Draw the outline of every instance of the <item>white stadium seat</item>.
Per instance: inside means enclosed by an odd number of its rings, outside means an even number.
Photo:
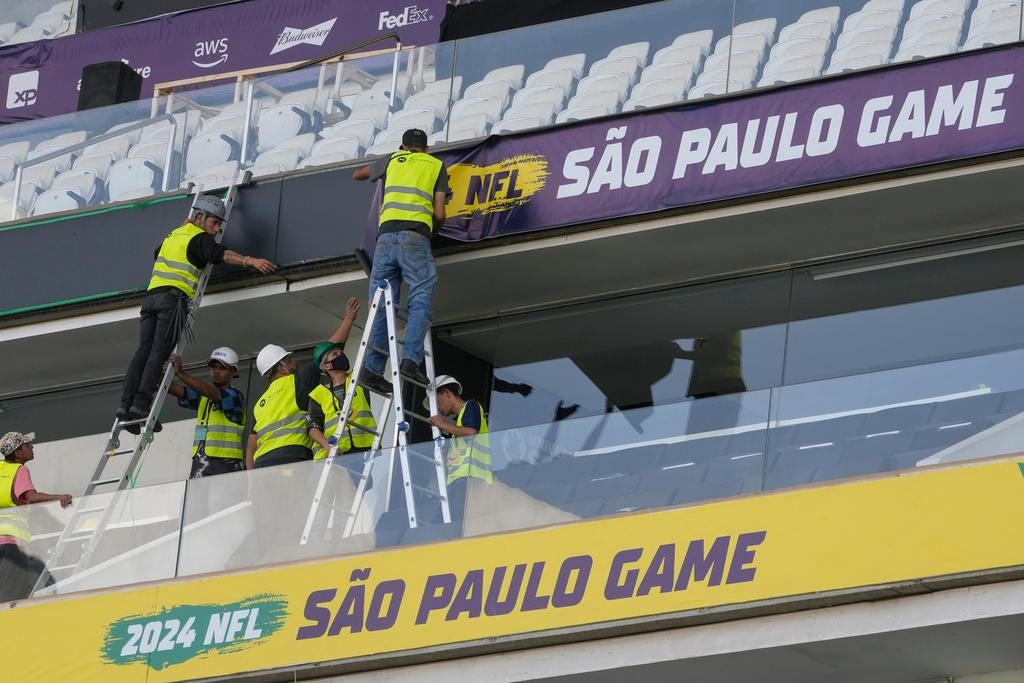
[[[585,77],[578,83],[576,94],[577,96],[592,92],[614,92],[620,102],[625,100],[631,86],[631,80],[626,75],[619,73],[604,73]]]
[[[575,80],[574,72],[570,69],[566,68],[559,68],[555,69],[543,69],[532,74],[526,79],[526,87],[541,85],[556,85],[562,88],[564,93],[568,93],[571,89]]]
[[[207,133],[195,137],[189,144],[185,160],[185,177],[192,177],[208,173],[208,169],[215,166],[219,166],[230,161],[235,161],[239,158],[240,148],[238,141],[226,133]]]
[[[606,115],[608,113],[603,107],[597,106],[581,106],[579,107],[571,107],[561,112],[556,119],[556,123],[566,123],[594,118]]]
[[[245,118],[243,115],[231,114],[220,114],[204,121],[202,128],[202,133],[226,132],[236,139],[241,140],[243,136]]]
[[[167,147],[167,141],[155,141],[141,142],[130,149],[127,158],[146,158],[150,159],[161,169],[163,169],[166,157]]]
[[[751,84],[746,82],[732,81],[728,83],[725,81],[717,81],[709,83],[701,84],[692,87],[688,93],[687,100],[693,100],[716,95],[723,95],[730,91],[734,92],[749,89]]]
[[[219,116],[236,115],[245,117],[247,103],[245,99],[233,103],[221,109]],[[270,97],[256,97],[253,102],[253,111],[257,113],[278,104],[276,100]]]
[[[663,80],[675,80],[680,82],[684,89],[689,87],[693,79],[695,71],[694,65],[690,63],[680,62],[666,62],[649,66],[641,73],[640,83]]]
[[[730,82],[740,84],[747,84],[737,89],[745,89],[752,86],[754,77],[756,73],[756,69],[749,67],[738,67],[725,68],[712,71],[706,71],[701,73],[696,82],[698,86],[720,81],[724,82],[727,77]],[[735,90],[738,88],[731,88]]]
[[[773,75],[797,69],[802,70],[811,70],[812,75],[806,77],[812,77],[820,75],[824,64],[824,59],[823,55],[816,56],[810,55],[797,55],[785,57],[780,59],[770,61],[766,64],[762,73],[762,80],[763,80]],[[796,80],[792,78],[788,80]]]
[[[418,128],[424,130],[428,135],[436,130],[436,113],[432,108],[420,107],[422,108],[405,109],[392,115],[389,124],[389,128],[399,128],[403,130],[414,128]]]
[[[403,106],[405,110],[413,109],[428,108],[433,110],[437,118],[441,120],[446,119],[451,102],[449,92],[439,90],[437,91],[423,91],[416,94],[407,99]]]
[[[866,10],[887,10],[894,9],[903,12],[907,0],[868,0],[861,9]]]
[[[376,144],[367,149],[365,153],[366,156],[382,156],[380,155],[388,156],[399,150],[398,148],[392,144],[389,143],[385,144]],[[307,158],[306,162],[309,162]]]
[[[78,195],[84,199],[87,204],[91,204],[98,194],[102,184],[101,180],[92,169],[73,170],[60,174],[52,183],[50,190],[67,189],[73,190]]]
[[[142,129],[137,128],[123,134],[129,140],[129,144],[132,145],[138,144],[141,138]],[[114,132],[137,124],[137,121],[131,121],[112,126],[105,134]]]
[[[448,130],[442,130],[428,137],[428,147],[432,147],[436,145],[445,144],[447,141]]]
[[[435,80],[424,83],[422,92],[442,92],[449,93],[452,100],[460,99],[463,79],[460,75],[455,77]]]
[[[855,70],[879,66],[886,62],[887,58],[877,54],[867,54],[858,56],[851,56],[837,61],[833,59],[825,73],[828,75],[832,75]]]
[[[329,155],[337,161],[355,159],[359,158],[361,147],[358,139],[354,137],[344,136],[337,136],[317,142],[313,147],[311,157],[325,156]]]
[[[955,27],[948,27],[948,28],[936,30],[904,37],[898,48],[898,52],[920,44],[949,44],[948,51],[954,51],[959,41],[960,29]]]
[[[16,22],[5,22],[0,24],[0,44],[8,42],[13,35],[24,26]],[[5,214],[0,214],[0,216],[5,215],[9,215],[9,213]]]
[[[650,49],[650,43],[646,41],[641,42],[636,42],[615,47],[606,55],[610,58],[625,56],[635,57],[641,66],[646,64]]]
[[[586,55],[583,53],[577,53],[552,59],[544,65],[543,70],[548,70],[564,68],[570,69],[573,73],[575,79],[579,79],[582,75],[586,61]]]
[[[768,75],[762,76],[758,83],[758,87],[762,87],[787,83],[814,78],[820,75],[820,70],[815,69],[808,67],[796,67],[796,68],[774,72]]]
[[[652,59],[652,65],[657,65],[665,63],[687,63],[692,64],[695,70],[701,65],[703,58],[702,47],[695,45],[676,45],[663,48],[657,51]]]
[[[824,41],[830,40],[834,32],[834,27],[828,22],[821,21],[817,22],[794,23],[787,26],[780,31],[778,41],[780,43],[793,39],[804,38],[811,38]]]
[[[101,152],[93,154],[86,154],[80,157],[76,158],[72,166],[72,171],[87,170],[93,172],[101,181],[106,182],[111,167],[118,159],[107,153]],[[127,157],[127,151],[124,156]]]
[[[258,152],[266,151],[274,148],[281,140],[312,131],[312,120],[310,114],[298,105],[283,104],[275,106],[262,111],[258,118],[257,128]]]
[[[525,73],[525,66],[522,64],[517,64],[490,70],[480,81],[507,81],[512,89],[518,89],[522,87]],[[468,87],[466,94],[468,96]]]
[[[968,38],[962,48],[964,50],[968,50],[1015,42],[1020,39],[1020,31],[1017,29],[1005,29],[1007,30],[995,31],[976,35]]]
[[[610,57],[599,60],[592,65],[588,74],[592,76],[604,73],[621,73],[626,75],[632,83],[640,69],[641,63],[636,57],[630,56],[623,56],[619,57]]]
[[[31,183],[35,185],[42,191],[50,188],[57,173],[64,170],[60,168],[53,162],[44,162],[33,165],[24,167],[22,174],[22,181],[25,183]]]
[[[19,163],[23,162],[26,158],[31,148],[31,143],[28,141],[18,141],[0,146],[0,156],[8,156],[14,159]]]
[[[1001,2],[979,7],[972,13],[969,26],[969,30],[972,32],[979,27],[990,22],[1003,22],[1007,21],[1012,22],[1015,20],[1019,23],[1021,18],[1021,6],[1020,2],[1011,2],[1007,1],[1005,4]]]
[[[84,207],[88,204],[85,199],[72,190],[68,189],[60,189],[45,191],[37,197],[30,214],[35,216],[66,211],[73,211]]]
[[[312,153],[312,149],[317,140],[316,134],[312,133],[307,133],[281,140],[274,148],[275,151],[280,150],[297,150],[302,158],[308,156]]]
[[[493,98],[501,102],[502,109],[507,106],[512,88],[510,81],[502,79],[498,80],[494,79],[488,79],[473,84],[467,87],[464,94],[463,99],[478,98]]]
[[[909,37],[937,30],[954,27],[958,30],[962,27],[963,21],[963,17],[959,15],[954,15],[948,14],[928,14],[908,21],[903,27],[903,36],[904,40]]]
[[[195,184],[198,190],[203,191],[214,189],[224,188],[230,185],[237,177],[239,173],[239,165],[237,161],[230,161],[208,167],[201,175],[191,177],[181,184],[184,186],[190,182]]]
[[[499,99],[479,97],[481,98],[464,98],[453,105],[449,120],[472,114],[482,114],[486,116],[490,123],[495,122],[501,118],[504,109],[504,105]]]
[[[871,56],[876,56],[880,57],[883,63],[887,63],[889,59],[892,49],[891,43],[869,43],[871,44],[852,45],[845,48],[836,49],[832,54],[830,65],[841,62],[846,62],[851,59],[858,60]]]
[[[525,104],[540,102],[546,102],[554,104],[560,110],[565,102],[565,93],[560,86],[553,85],[526,86],[513,96],[512,107],[516,107]]]
[[[909,15],[909,19],[913,19],[926,14],[947,13],[965,15],[969,0],[920,0],[911,7]]]
[[[900,12],[896,10],[862,10],[849,15],[843,23],[843,32],[849,31],[853,29],[867,26],[878,27],[897,27],[900,21]]]
[[[539,101],[522,104],[514,105],[507,109],[504,115],[505,120],[513,118],[521,118],[526,117],[539,119],[542,125],[550,125],[554,119],[556,113],[562,109],[560,102],[556,107],[556,103],[545,101]]]
[[[715,48],[715,53],[727,53],[730,49],[739,50],[751,50],[757,52],[764,51],[769,42],[768,38],[764,35],[760,33],[734,33],[733,35],[724,37],[717,42]]]
[[[992,18],[982,23],[972,26],[969,32],[969,36],[978,35],[990,32],[1019,29],[1021,20],[1018,7],[1017,12],[1009,14],[996,18]]]
[[[389,128],[377,134],[374,140],[374,146],[389,145],[395,150],[400,147],[405,128]]]
[[[535,116],[522,116],[504,119],[493,126],[492,133],[497,134],[502,134],[544,126],[548,123]]]
[[[636,85],[632,90],[630,94],[630,99],[634,100],[638,98],[643,98],[655,95],[667,97],[669,102],[676,101],[680,101],[685,97],[685,93],[688,83],[677,79],[662,80],[642,82]]]
[[[830,24],[834,33],[838,25],[841,9],[837,6],[829,6],[808,11],[803,13],[798,19],[797,23],[809,23],[824,22]]]
[[[892,44],[896,34],[896,27],[867,26],[856,28],[849,31],[844,31],[837,39],[836,48],[840,49],[854,45],[859,45],[875,43],[887,43]]]
[[[478,112],[476,113],[464,113],[452,117],[447,138],[449,142],[456,140],[485,136],[488,132],[493,121],[484,113]]]
[[[6,156],[0,156],[0,183],[4,183],[13,179],[18,162],[12,157]],[[2,214],[0,214],[0,220],[4,220]]]
[[[623,112],[628,112],[675,103],[682,100],[682,97],[674,97],[669,93],[665,92],[663,93],[654,93],[647,95],[636,97],[632,97],[623,105]]]
[[[103,141],[103,142],[88,145],[81,153],[83,156],[87,156],[97,154],[108,154],[115,160],[126,157],[131,146],[131,140],[127,135],[123,135]]]
[[[375,123],[371,119],[354,118],[350,118],[322,131],[321,134],[324,138],[328,138],[342,135],[347,136],[356,137],[364,148],[369,147],[372,143],[373,138],[377,131]]]
[[[108,180],[108,194],[110,201],[114,202],[150,196],[158,191],[162,176],[160,168],[151,158],[143,157],[129,157],[114,164],[111,168]]]
[[[902,62],[950,54],[955,52],[955,43],[951,42],[935,43],[926,43],[922,42],[900,49],[893,58],[892,62]]]
[[[743,66],[750,67],[755,69],[760,65],[763,53],[759,51],[745,50],[736,50],[732,52],[718,53],[712,55],[705,61],[704,68],[705,71],[710,71],[731,66]]]
[[[709,29],[685,33],[680,35],[673,39],[671,46],[695,46],[700,48],[701,57],[705,56],[709,53],[713,39],[713,31]]]
[[[828,51],[830,44],[830,40],[811,38],[797,38],[780,42],[773,46],[769,54],[769,61],[771,61],[792,56],[824,56]]]
[[[774,38],[778,22],[775,17],[769,17],[767,18],[741,23],[734,26],[732,31],[733,35],[746,34],[759,34],[764,36],[767,42],[771,42]]]
[[[42,28],[33,26],[30,26],[16,31],[7,42],[7,44],[17,44],[42,40],[48,38],[51,34]]]
[[[386,127],[389,114],[389,106],[387,102],[375,102],[361,105],[357,108],[353,107],[348,119],[369,119],[373,121],[378,129]]]
[[[607,91],[596,91],[587,93],[578,94],[571,98],[565,109],[577,109],[587,107],[597,107],[603,109],[603,114],[609,114],[617,112],[620,107],[621,101],[617,92]]]

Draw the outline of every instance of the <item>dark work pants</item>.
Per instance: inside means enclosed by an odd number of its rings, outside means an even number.
[[[43,576],[40,586],[48,586],[54,582],[41,560],[25,553],[23,549],[16,544],[2,544],[0,548],[0,602],[6,602],[28,598],[40,577]]]
[[[128,368],[123,387],[121,406],[127,409],[133,405],[148,412],[163,375],[164,367],[176,343],[185,319],[188,299],[183,292],[176,290],[150,293],[144,297],[141,307],[139,346]]]

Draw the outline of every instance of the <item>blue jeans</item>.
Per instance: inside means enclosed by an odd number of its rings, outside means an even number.
[[[405,343],[402,359],[409,359],[418,364],[422,363],[424,356],[424,338],[431,325],[432,298],[437,281],[437,275],[428,238],[413,230],[405,230],[380,234],[377,239],[369,285],[369,302],[374,298],[377,288],[390,281],[394,303],[397,309],[400,299],[400,286],[403,281],[408,288],[408,322],[406,328]],[[382,299],[369,341],[369,346],[384,349],[388,348],[387,332]],[[365,365],[368,370],[383,375],[385,364],[385,355],[370,348],[366,352]]]

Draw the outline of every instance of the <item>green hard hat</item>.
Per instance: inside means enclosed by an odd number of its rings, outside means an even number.
[[[312,360],[315,367],[320,368],[322,362],[325,355],[331,350],[336,348],[341,350],[344,352],[345,345],[341,343],[337,343],[328,341],[324,341],[316,346],[313,351]]]

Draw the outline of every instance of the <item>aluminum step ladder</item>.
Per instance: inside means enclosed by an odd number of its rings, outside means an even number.
[[[369,310],[367,321],[352,371],[352,378],[339,415],[335,435],[342,435],[345,429],[356,429],[374,433],[373,444],[366,453],[355,496],[349,509],[339,511],[346,516],[343,534],[346,538],[352,535],[366,494],[374,464],[382,457],[388,458],[388,474],[385,495],[389,503],[396,454],[401,475],[409,529],[417,528],[420,516],[417,510],[417,496],[437,501],[444,524],[451,521],[443,446],[444,440],[439,429],[430,423],[429,415],[437,415],[434,357],[430,329],[426,332],[424,342],[424,362],[428,384],[422,384],[399,374],[400,357],[393,292],[388,282],[375,291]],[[371,430],[355,422],[351,416],[356,387],[363,386],[360,382],[373,325],[379,310],[383,305],[388,341],[388,349],[372,349],[389,356],[391,395],[384,395],[383,407],[375,418],[377,429]],[[328,492],[329,480],[337,476],[347,476],[347,470],[334,462],[339,449],[335,441],[324,463],[300,540],[302,546],[310,541],[318,516],[325,521],[320,528],[325,533],[334,526],[337,511],[333,495]],[[432,457],[408,447],[409,417],[431,426],[433,441]],[[403,404],[403,383],[425,388],[430,413],[426,416],[408,409]],[[428,483],[416,483],[410,464],[410,459],[419,459],[432,465],[436,478],[436,489]],[[384,445],[387,424],[391,426],[390,443]]]
[[[168,363],[146,418],[124,421],[115,419],[106,443],[83,494],[77,500],[69,520],[47,557],[47,570],[56,582],[48,591],[42,584],[47,575],[42,574],[32,594],[44,594],[55,592],[60,581],[71,577],[86,567],[117,507],[118,493],[135,485],[143,456],[154,438],[154,428],[162,409],[175,373],[173,365]],[[186,324],[172,353],[180,356],[186,345],[212,271],[212,264],[208,264],[201,275],[195,295],[190,303]],[[251,172],[247,171],[234,179],[224,196],[225,216],[220,233],[215,238],[219,244],[223,238],[239,188],[251,182]],[[120,438],[121,431],[134,426],[139,427],[141,432],[134,448],[122,448]],[[108,465],[113,459],[130,455],[124,472],[118,476],[104,475]],[[116,485],[104,502],[90,500],[98,488]],[[196,187],[190,208],[190,217],[197,201],[204,193]],[[87,522],[89,517],[98,519],[95,525]]]

